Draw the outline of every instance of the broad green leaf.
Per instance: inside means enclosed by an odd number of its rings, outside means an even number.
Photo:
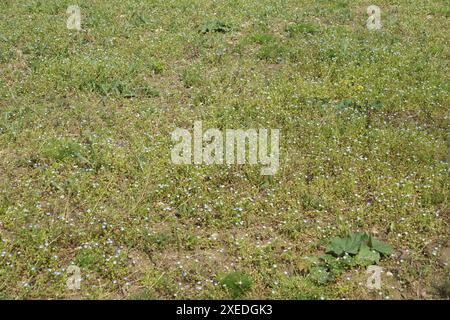
[[[355,232],[357,233],[352,233],[348,236],[347,236],[345,244],[344,251],[350,254],[357,254],[362,244],[366,244],[369,240],[369,236],[365,233],[361,232]]]
[[[220,281],[223,286],[228,290],[233,298],[238,298],[250,289],[252,285],[252,279],[247,275],[240,272],[232,272],[227,275]]]
[[[369,245],[370,245],[372,249],[384,255],[389,255],[391,254],[393,250],[392,246],[384,242],[378,240],[372,237],[370,237]]]
[[[392,251],[392,247],[388,244],[373,238],[364,232],[353,232],[344,237],[336,237],[332,239],[327,247],[326,252],[341,257],[346,253],[355,257],[356,264],[365,265],[378,262],[380,258],[380,253],[384,255],[389,255]],[[333,264],[329,259],[329,255],[325,255],[322,259],[324,263],[330,266]],[[350,260],[345,263],[339,263],[342,265],[355,263],[354,261]]]
[[[327,253],[333,253],[338,256],[340,256],[345,252],[349,253],[354,255],[358,253],[359,249],[363,243],[367,243],[369,241],[369,237],[366,233],[360,232],[351,233],[347,236],[343,238],[341,237],[336,237],[331,240],[327,248]]]
[[[341,256],[344,252],[346,241],[344,238],[336,237],[332,239],[327,247],[326,252],[328,253],[332,253],[338,256]]]
[[[370,249],[366,244],[363,244],[360,249],[357,255],[356,256],[356,260],[359,265],[366,266],[378,263],[380,259],[380,255],[379,253],[375,251]]]

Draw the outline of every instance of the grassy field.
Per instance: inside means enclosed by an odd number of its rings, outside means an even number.
[[[449,1],[401,0],[392,1],[326,0],[221,0],[123,0],[119,1],[1,0],[0,13],[0,297],[6,299],[217,299],[234,297],[254,299],[410,299],[449,298],[449,101]],[[170,161],[171,133],[176,127],[191,128],[196,119],[209,128],[280,128],[280,168],[274,176],[262,176],[258,165],[175,165]],[[393,247],[391,255],[380,256],[382,289],[368,290],[366,266],[324,254],[330,239],[358,231],[365,232]],[[373,3],[381,7],[382,30],[367,31],[367,7]],[[68,30],[66,8],[75,4],[81,6],[82,31]],[[69,265],[79,266],[82,279],[79,291],[67,288]]]

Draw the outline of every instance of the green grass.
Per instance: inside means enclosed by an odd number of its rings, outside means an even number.
[[[191,0],[111,1],[2,0],[0,10],[0,297],[18,299],[56,298],[111,299],[212,298],[307,299],[448,297],[449,268],[440,262],[441,249],[449,246],[449,149],[448,20],[450,13],[447,1],[376,1],[382,12],[383,29],[372,33],[365,28],[367,1],[234,0],[230,1]],[[274,177],[261,176],[258,166],[175,166],[170,162],[171,133],[176,127],[190,128],[195,120],[203,120],[203,128],[281,128],[281,168]],[[379,262],[392,276],[383,275],[382,292],[368,292],[364,268],[356,267],[332,281],[318,283],[303,265],[304,257],[324,253],[327,240],[351,231],[365,231],[392,245],[395,254]],[[66,29],[66,8],[74,3],[81,6],[83,32]],[[81,267],[81,290],[68,290],[66,268],[72,264]],[[221,284],[237,274],[243,275],[246,289],[229,290]]]

